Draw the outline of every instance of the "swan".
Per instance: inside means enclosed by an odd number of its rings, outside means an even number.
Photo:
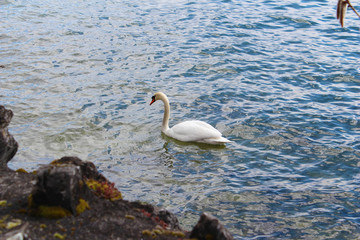
[[[231,141],[223,137],[221,133],[216,129],[209,124],[205,122],[196,120],[186,121],[177,124],[171,128],[169,128],[170,106],[169,101],[166,95],[161,92],[156,92],[152,98],[150,105],[159,100],[163,101],[164,105],[164,113],[161,130],[165,135],[183,142],[194,142],[219,145],[227,143],[231,142]]]

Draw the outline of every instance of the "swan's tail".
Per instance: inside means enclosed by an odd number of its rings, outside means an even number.
[[[218,137],[220,138],[213,138],[205,139],[204,142],[210,144],[215,144],[219,145],[220,144],[230,143],[233,142],[223,137]]]

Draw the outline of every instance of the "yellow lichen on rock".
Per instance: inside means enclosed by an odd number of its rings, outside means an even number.
[[[156,238],[156,234],[149,230],[143,230],[142,233],[142,235],[147,236],[154,238]]]
[[[67,164],[60,161],[62,159],[57,159],[52,161],[51,160],[50,165],[57,165],[60,166],[65,165]]]
[[[62,240],[66,238],[66,234],[63,235],[59,233],[55,233],[54,236],[54,237]]]
[[[25,169],[21,168],[20,168],[16,170],[16,172],[27,173],[28,173]]]
[[[34,204],[32,195],[31,193],[28,197],[28,204],[31,209],[31,211],[30,212],[35,215],[38,216],[49,218],[62,218],[66,216],[70,216],[71,215],[70,211],[67,210],[59,206],[50,206],[42,205],[36,206],[38,205]]]
[[[156,226],[155,229],[149,230],[144,230],[143,229],[142,234],[146,236],[150,236],[154,238],[156,238],[156,236],[165,235],[172,236],[176,237],[183,238],[186,236],[184,232],[178,231],[173,231],[165,229],[159,226]]]
[[[100,182],[99,181],[92,179],[90,179],[86,181],[86,183],[89,188],[94,191],[96,195],[101,196],[105,198],[109,199],[112,201],[114,201],[122,199],[122,197],[121,192],[116,189],[114,185],[114,183],[106,182],[108,181]]]
[[[28,197],[28,205],[29,207],[33,207],[33,197],[31,193]]]
[[[7,228],[7,221],[10,217],[11,219],[11,216],[7,214],[8,215],[3,215],[0,219],[0,228],[5,228],[3,229]]]
[[[135,220],[135,216],[131,215],[125,215],[125,218],[133,220]]]
[[[69,211],[59,206],[49,206],[41,205],[36,208],[35,215],[48,218],[62,218],[68,216],[72,215],[71,214]]]
[[[0,205],[1,207],[5,207],[7,203],[7,200],[0,200]]]
[[[88,203],[88,202],[81,198],[80,197],[79,203],[76,208],[76,210],[77,214],[81,214],[83,212],[87,209],[90,209],[90,207]]]
[[[22,224],[22,223],[21,219],[15,219],[11,220],[11,221],[7,223],[5,228],[8,229],[8,230],[18,226]]]

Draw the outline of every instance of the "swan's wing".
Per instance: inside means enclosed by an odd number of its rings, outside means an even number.
[[[190,142],[202,142],[206,139],[217,139],[222,137],[221,133],[209,124],[206,123],[201,121],[186,121],[178,124],[174,126],[165,133],[166,134],[171,137],[172,137],[181,141]]]

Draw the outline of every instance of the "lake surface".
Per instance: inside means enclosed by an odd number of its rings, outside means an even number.
[[[9,129],[20,145],[18,152],[10,164],[12,169],[23,168],[30,171],[63,156],[77,156],[84,160],[92,161],[105,176],[114,182],[127,200],[140,200],[166,208],[176,214],[184,228],[191,230],[202,212],[208,212],[220,219],[237,239],[360,239],[360,29],[360,21],[353,12],[348,11],[343,29],[335,18],[337,0],[244,1],[216,0],[189,1],[185,0],[106,1],[94,0],[58,1],[42,0],[0,0],[0,91],[1,103],[15,113]],[[163,136],[160,131],[163,108],[161,101],[149,106],[151,96],[158,91],[166,92],[171,102],[170,126],[186,119],[198,119],[212,124],[233,142],[222,148],[203,145],[183,144]]]

